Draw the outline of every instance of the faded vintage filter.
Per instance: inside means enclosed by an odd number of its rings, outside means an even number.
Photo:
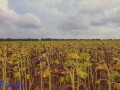
[[[0,90],[120,90],[120,0],[0,0]]]

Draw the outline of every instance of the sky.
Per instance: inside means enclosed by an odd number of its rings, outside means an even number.
[[[0,0],[0,38],[47,38],[76,39],[120,39],[120,0]]]

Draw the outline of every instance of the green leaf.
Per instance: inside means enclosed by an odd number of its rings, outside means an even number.
[[[90,54],[86,53],[81,53],[79,57],[81,61],[82,60],[84,61],[86,61],[84,60],[89,61],[90,57]]]
[[[84,66],[87,67],[91,66],[91,63],[89,62],[84,62]]]
[[[20,60],[20,55],[18,54],[13,54],[11,58],[11,60],[18,60],[16,61]]]
[[[65,63],[65,64],[67,67],[72,66],[73,66],[74,62],[73,60],[67,60]]]
[[[80,67],[77,71],[77,74],[79,78],[86,79],[88,77],[88,73],[85,71],[83,71]]]
[[[120,66],[120,58],[117,62],[117,66]]]
[[[42,67],[44,67],[46,64],[46,62],[41,62]]]

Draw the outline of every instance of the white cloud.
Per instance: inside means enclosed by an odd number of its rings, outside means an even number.
[[[10,32],[15,32],[16,29],[16,31],[21,32],[18,30],[22,30],[21,33],[25,32],[26,34],[27,32],[23,30],[25,30],[30,31],[35,34],[40,32],[42,34],[38,34],[38,37],[42,38],[43,37],[70,38],[120,38],[120,32],[119,34],[120,28],[120,18],[119,20],[120,14],[120,0],[111,0],[113,1],[107,0],[60,0],[25,0],[26,2],[26,6],[28,10],[29,13],[22,15],[21,15],[17,13],[17,9],[15,9],[16,11],[13,10],[8,8],[8,4],[7,0],[1,0],[0,7],[0,26],[1,30],[4,29],[6,30],[7,27],[15,30],[10,30],[12,31]],[[22,36],[26,37],[25,35],[27,35],[27,37],[32,36],[34,35],[30,33],[28,34],[30,35],[25,34]],[[23,1],[18,1],[18,3],[22,2]],[[10,33],[13,35],[14,35],[14,33]],[[42,26],[46,26],[46,28],[44,27]]]
[[[34,7],[38,7],[38,5],[41,7],[47,7],[45,8],[53,7],[58,4],[62,2],[62,0],[35,0],[37,1],[31,0],[26,0],[26,2],[29,6]]]
[[[43,27],[41,22],[40,19],[33,15],[34,14],[28,13],[23,15],[19,15],[18,13],[13,10],[8,8],[8,1],[6,0],[1,0],[0,3],[0,36],[4,36],[5,37],[6,35],[6,38],[11,37],[17,37],[18,33],[19,34],[19,38],[21,34],[21,37],[27,35],[26,37],[30,36],[28,35],[30,34],[32,35],[31,37],[35,34],[32,34],[34,31],[34,29],[42,29]],[[28,34],[26,33],[30,33]]]
[[[8,10],[8,6],[7,8],[8,4],[8,1],[6,0],[1,0],[0,3],[0,8],[5,11]]]

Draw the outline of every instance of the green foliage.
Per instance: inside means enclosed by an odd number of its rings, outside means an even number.
[[[20,60],[20,54],[13,54],[11,58],[11,60],[17,61]]]
[[[89,62],[84,62],[84,66],[87,67],[91,66],[93,65]]]
[[[68,60],[65,62],[65,66],[70,67],[74,65],[76,63],[72,60]]]
[[[90,54],[86,53],[81,53],[79,57],[80,60],[85,61],[89,61],[90,57]]]
[[[108,74],[108,83],[110,83],[114,82],[115,78],[119,76],[119,73],[117,71],[113,71],[113,72]]]
[[[78,68],[77,70],[77,74],[79,78],[84,79],[86,79],[88,77],[88,73],[81,68]]]

